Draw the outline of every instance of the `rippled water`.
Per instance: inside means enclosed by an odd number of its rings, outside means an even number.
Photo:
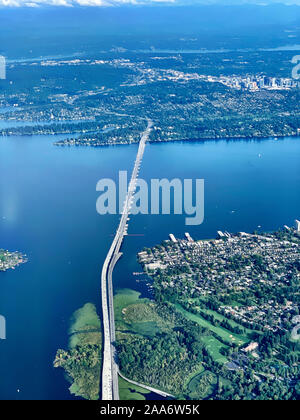
[[[99,216],[96,212],[96,183],[101,178],[117,178],[119,170],[132,170],[137,145],[108,148],[58,148],[53,146],[54,136],[0,138],[0,247],[25,252],[29,258],[29,262],[13,271],[0,274],[0,313],[7,319],[7,340],[0,342],[0,399],[71,399],[62,371],[53,368],[52,364],[57,348],[67,347],[67,332],[69,319],[73,312],[87,302],[95,303],[100,314],[100,272],[119,218],[118,216]],[[240,231],[251,231],[255,229],[272,230],[286,224],[291,225],[295,218],[300,218],[300,138],[286,140],[197,142],[147,145],[141,172],[142,178],[205,178],[205,221],[201,226],[186,227],[184,223],[185,216],[174,215],[164,216],[139,215],[131,218],[128,236],[123,245],[124,256],[119,262],[114,273],[115,288],[131,287],[148,294],[145,283],[140,281],[143,277],[132,274],[141,270],[136,261],[136,254],[141,248],[159,243],[171,233],[182,237],[187,230],[195,238],[214,238],[217,230]]]

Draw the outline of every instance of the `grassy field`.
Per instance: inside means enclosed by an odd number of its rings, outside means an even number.
[[[147,299],[140,299],[140,293],[129,289],[123,289],[118,291],[114,298],[116,328],[120,338],[121,331],[126,332],[129,341],[135,336],[128,333],[143,335],[150,337],[164,330],[169,332],[175,327],[162,319],[156,311],[155,304],[151,301]],[[180,306],[176,304],[176,309],[180,311],[185,317],[192,321],[196,322],[202,326],[213,332],[229,343],[236,342],[240,345],[246,342],[246,337],[242,340],[240,336],[235,335],[223,328],[215,327],[201,317],[190,313],[186,311]],[[228,359],[220,353],[221,348],[226,348],[228,347],[212,335],[203,336],[201,340],[209,353],[214,360],[223,363],[227,363]],[[192,377],[202,372],[201,368],[199,372],[193,372],[190,377],[186,381],[186,385]]]
[[[242,335],[238,335],[231,332],[222,327],[217,327],[213,326],[210,322],[206,320],[199,315],[193,314],[187,311],[180,305],[176,304],[176,308],[188,319],[197,323],[203,327],[215,333],[216,335],[229,344],[234,343],[240,346],[244,345],[249,341],[246,337]]]
[[[122,331],[128,331],[148,336],[153,336],[163,330],[171,330],[175,325],[166,325],[166,323],[159,315],[156,310],[154,303],[148,299],[140,299],[140,293],[129,289],[123,289],[118,291],[114,298],[115,317],[117,330]],[[188,319],[195,322],[213,332],[228,344],[235,343],[240,347],[249,341],[249,338],[245,335],[238,335],[233,333],[222,327],[216,327],[199,315],[192,314],[181,307],[180,305],[176,304],[175,307]],[[209,313],[214,315],[217,319],[222,320],[227,318],[213,311],[205,310]],[[230,321],[234,327],[239,325],[233,321]],[[246,333],[251,333],[250,329]]]
[[[148,339],[158,333],[165,331],[169,334],[176,333],[172,330],[177,326],[170,321],[166,321],[160,314],[159,308],[154,301],[147,299],[141,299],[139,293],[135,291],[127,289],[123,289],[118,291],[114,298],[117,339],[121,341],[125,340],[131,346],[137,338],[142,336]],[[201,326],[206,328],[207,332],[202,335],[200,339],[207,351],[214,361],[224,364],[230,361],[221,353],[221,349],[227,349],[230,343],[235,342],[239,345],[243,344],[248,340],[244,337],[236,335],[225,329],[220,327],[215,327],[207,321],[201,317],[190,313],[177,304],[172,307],[181,313],[182,316],[189,320],[197,323]],[[196,367],[194,364],[192,369],[185,371],[185,375],[182,379],[182,388],[183,392],[193,398],[199,398],[204,399],[213,394],[216,388],[217,379],[211,372],[206,370],[200,362]],[[127,382],[120,378],[120,398],[126,400],[144,400],[146,391]],[[172,372],[174,381],[175,372]],[[222,341],[218,340],[220,336]]]
[[[205,347],[212,358],[216,361],[220,363],[227,363],[228,359],[223,355],[220,353],[221,348],[226,348],[226,346],[215,338],[214,336],[203,336],[202,339],[203,344],[204,342]]]
[[[116,329],[119,331],[125,331],[151,337],[163,331],[169,331],[174,326],[167,322],[160,317],[156,308],[156,304],[152,301],[148,299],[140,299],[140,293],[129,289],[123,289],[118,291],[114,298]]]
[[[122,310],[128,306],[135,303],[139,302],[139,300],[140,293],[136,291],[129,289],[121,289],[123,290],[118,290],[115,296],[114,297],[114,305],[115,319],[116,323],[120,322],[121,324],[123,321],[123,317]],[[140,300],[140,301],[144,301],[145,300]]]
[[[151,392],[147,390],[138,386],[132,384],[123,379],[123,378],[119,377],[119,392],[120,400],[146,400],[145,394],[146,395],[150,393]]]
[[[251,334],[255,331],[244,327],[240,324],[239,325],[236,321],[229,319],[215,311],[209,309],[203,308],[201,308],[202,311],[210,315],[213,315],[217,320],[222,321],[228,321],[229,323],[233,328],[238,327],[244,329],[247,335],[248,336],[244,336],[245,340],[250,339],[251,339]]]

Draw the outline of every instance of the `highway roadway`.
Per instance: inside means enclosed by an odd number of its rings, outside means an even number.
[[[175,396],[173,395],[157,389],[137,382],[129,379],[127,378],[119,372],[120,377],[132,384],[137,386],[155,393],[165,398],[169,397],[171,398],[175,398]]]
[[[138,150],[123,209],[120,222],[114,238],[102,268],[101,281],[102,318],[103,326],[103,356],[102,379],[102,400],[119,400],[118,381],[118,367],[115,358],[115,351],[113,343],[115,342],[115,325],[113,301],[113,291],[112,276],[113,270],[118,260],[122,255],[120,251],[124,237],[127,233],[129,216],[134,197],[138,175],[146,144],[152,129],[153,122],[148,119],[148,124],[146,129],[143,133],[139,145]]]

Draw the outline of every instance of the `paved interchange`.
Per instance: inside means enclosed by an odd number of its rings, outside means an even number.
[[[153,126],[153,122],[148,119],[148,124],[146,129],[143,133],[140,142],[135,162],[124,205],[120,222],[115,236],[104,263],[101,276],[102,311],[103,331],[103,357],[102,380],[102,400],[119,400],[118,381],[118,367],[115,358],[115,350],[113,344],[115,340],[115,326],[113,300],[113,294],[112,275],[114,267],[121,255],[120,250],[124,237],[127,233],[128,223],[131,206],[133,202],[133,197],[136,190],[136,184],[146,144]]]

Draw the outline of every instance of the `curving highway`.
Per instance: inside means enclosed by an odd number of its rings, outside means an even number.
[[[115,340],[115,325],[114,316],[112,276],[113,270],[117,262],[121,255],[120,250],[124,237],[127,233],[128,224],[127,224],[133,199],[136,189],[136,184],[146,144],[153,126],[153,122],[147,118],[148,124],[146,129],[142,134],[132,174],[123,208],[120,222],[115,236],[106,258],[102,269],[101,280],[102,317],[103,327],[103,356],[102,379],[102,400],[119,400],[118,381],[118,367],[115,361],[115,350],[113,344]]]
[[[137,386],[155,393],[165,398],[169,397],[171,398],[175,398],[175,396],[173,395],[157,389],[137,382],[129,379],[127,378],[119,372],[119,376],[128,382],[132,384]]]

